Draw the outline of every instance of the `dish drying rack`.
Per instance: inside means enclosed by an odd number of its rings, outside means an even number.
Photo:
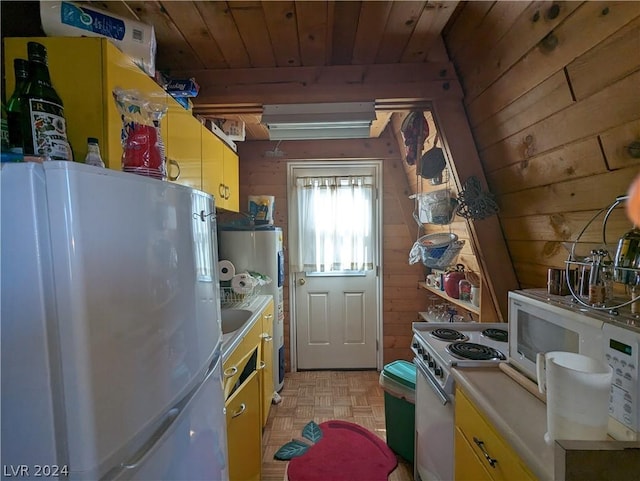
[[[238,292],[229,286],[222,286],[220,289],[220,299],[222,308],[240,308],[249,305],[259,294],[260,288],[257,286],[248,287],[244,289],[247,292]]]

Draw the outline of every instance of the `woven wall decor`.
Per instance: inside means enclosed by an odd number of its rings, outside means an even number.
[[[493,194],[487,191],[483,191],[480,181],[477,177],[471,176],[465,182],[458,194],[458,201],[457,214],[467,219],[481,220],[496,214],[500,209],[495,201]]]

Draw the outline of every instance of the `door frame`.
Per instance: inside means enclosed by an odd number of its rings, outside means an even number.
[[[383,169],[382,160],[369,159],[371,160],[343,161],[338,160],[316,161],[297,161],[287,162],[287,172],[288,230],[287,249],[291,252],[297,252],[296,236],[291,235],[292,227],[297,225],[298,216],[294,185],[294,169],[326,169],[330,167],[348,168],[353,167],[367,167],[374,168],[376,187],[375,203],[376,215],[373,220],[376,229],[374,261],[376,273],[376,285],[375,289],[377,301],[376,312],[376,366],[378,371],[382,371],[383,363],[383,261]],[[292,372],[297,372],[297,348],[295,275],[289,262],[288,277],[289,305],[290,355],[290,367]]]

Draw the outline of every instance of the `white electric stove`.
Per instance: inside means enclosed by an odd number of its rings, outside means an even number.
[[[414,322],[412,326],[413,330],[412,350],[416,356],[414,362],[423,366],[431,375],[434,381],[448,394],[453,394],[452,379],[450,375],[450,368],[457,366],[474,367],[506,361],[508,353],[508,331],[505,323],[486,323],[456,322],[452,323]]]
[[[478,367],[497,364],[507,360],[508,352],[508,335],[507,324],[499,323],[447,322],[442,323],[428,322],[413,322],[412,327],[414,332],[411,348],[415,355],[413,362],[417,369],[415,417],[415,438],[414,479],[424,481],[440,480],[445,481],[454,479],[454,421],[455,383],[450,370],[454,367]]]

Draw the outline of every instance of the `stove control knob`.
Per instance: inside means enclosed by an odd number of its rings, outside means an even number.
[[[422,355],[423,360],[428,360],[429,355],[426,353]]]
[[[422,347],[418,347],[417,350],[418,354],[422,354],[423,353],[423,349]]]
[[[412,343],[412,347],[414,348],[418,348],[419,345],[417,341],[415,341]]]
[[[431,360],[431,356],[430,353],[427,352],[426,355],[426,360],[429,361]]]
[[[435,366],[435,362],[433,360],[429,360],[428,363],[428,367],[430,368],[434,368]]]
[[[443,376],[443,372],[441,368],[436,366],[434,372],[436,376],[441,377]]]

